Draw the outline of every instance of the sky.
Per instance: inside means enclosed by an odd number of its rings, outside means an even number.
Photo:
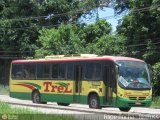
[[[108,23],[109,22],[112,26],[112,32],[115,32],[116,31],[116,27],[118,24],[118,22],[121,18],[122,20],[122,15],[118,15],[120,16],[116,15],[115,17],[114,10],[115,9],[111,8],[103,7],[103,9],[99,8],[98,9],[98,13],[99,19],[106,19]],[[81,19],[79,20],[83,22],[81,23],[88,23],[86,24],[94,23],[96,20],[97,16],[96,11],[97,13],[97,8],[91,11],[92,12],[94,13],[91,18],[91,15],[86,15],[84,19],[84,17],[79,18]]]

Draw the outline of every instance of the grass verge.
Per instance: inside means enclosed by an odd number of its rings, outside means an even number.
[[[4,85],[0,85],[0,94],[3,95],[8,95],[9,93],[9,87]]]
[[[12,108],[9,104],[2,102],[0,102],[0,117],[4,118],[20,120],[76,120],[75,118],[71,116],[61,115],[47,114],[41,113],[37,111],[34,111],[34,112],[29,109],[23,108]]]
[[[151,109],[152,108],[160,109],[160,96],[156,97],[155,98],[154,96],[153,101],[151,105]]]

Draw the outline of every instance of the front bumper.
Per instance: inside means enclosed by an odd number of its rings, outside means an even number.
[[[153,98],[147,98],[144,100],[131,100],[127,98],[117,97],[116,103],[116,107],[149,107],[151,105],[152,99]]]

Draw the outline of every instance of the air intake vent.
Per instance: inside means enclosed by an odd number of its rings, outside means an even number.
[[[132,100],[145,100],[147,98],[145,97],[141,97],[133,96],[131,97],[130,95],[129,99]]]

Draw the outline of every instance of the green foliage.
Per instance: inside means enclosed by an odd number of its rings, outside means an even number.
[[[123,36],[119,36],[113,35],[110,34],[112,29],[110,24],[105,20],[99,20],[94,23],[84,27],[83,30],[85,35],[84,38],[86,42],[86,46],[84,50],[85,53],[88,53],[100,55],[125,55],[126,53],[124,52],[125,46],[124,48],[125,38]]]
[[[160,96],[160,62],[156,63],[153,67],[153,88],[155,89],[153,89],[155,97],[156,96]]]
[[[104,20],[98,21],[94,24],[85,27],[81,26],[77,28],[73,27],[69,28],[70,27],[64,25],[59,28],[58,25],[62,23],[64,24],[73,23],[77,23],[78,18],[83,14],[90,13],[89,11],[98,6],[99,4],[108,2],[110,0],[99,0],[101,1],[93,0],[84,0],[86,1],[74,0],[1,0],[0,5],[0,19],[1,17],[0,24],[0,51],[2,51],[0,54],[2,56],[19,57],[23,58],[30,57],[34,56],[35,49],[39,49],[36,51],[36,55],[40,56],[43,54],[69,54],[74,53],[85,52],[85,48],[91,43],[95,43],[103,36],[111,32],[111,25]],[[45,26],[51,28],[53,28],[54,34],[55,39],[52,41],[52,45],[57,45],[52,53],[53,46],[45,46],[50,42],[44,43],[39,35],[45,36],[41,33],[37,32]],[[44,49],[40,47],[45,45]],[[60,35],[64,35],[62,39]],[[61,47],[60,44],[64,44]],[[37,44],[37,39],[39,39]],[[47,39],[43,41],[48,41]],[[63,31],[63,33],[60,32]],[[46,30],[41,30],[44,31]],[[49,34],[51,33],[46,33]]]
[[[93,24],[87,25],[89,26],[84,27],[84,33],[86,34],[86,38],[85,38],[87,43],[97,42],[95,41],[98,40],[101,36],[111,33],[112,29],[111,26],[112,25],[107,22],[105,21],[107,20],[100,20],[98,21],[97,21]]]
[[[120,51],[123,51],[123,47],[124,39],[121,37],[116,36],[112,35],[109,35],[111,31],[111,25],[107,22],[104,20],[100,20],[93,24],[86,26],[80,26],[68,24],[69,25],[62,25],[56,29],[42,29],[40,32],[40,36],[38,40],[39,45],[39,49],[37,50],[36,51],[36,57],[43,57],[47,55],[58,54],[69,54],[88,53],[92,53],[100,55],[104,54],[115,55],[119,54]],[[121,45],[121,47],[118,46]],[[112,44],[113,46],[110,45]]]
[[[38,35],[38,31],[39,29],[35,22],[35,21],[29,18],[28,19],[23,17],[34,16],[36,16],[39,9],[37,3],[38,2],[33,1],[25,0],[27,1],[22,1],[16,0],[18,1],[4,1],[0,3],[1,8],[0,15],[1,20],[0,21],[0,47],[2,52],[1,53],[0,52],[1,56],[17,57],[21,57],[30,56],[34,54],[32,52],[35,47],[35,43]]]
[[[69,0],[28,0],[1,0],[0,5],[0,19],[1,17],[0,24],[0,49],[1,51],[0,55],[3,56],[17,57],[26,58],[34,56],[36,49],[36,56],[40,56],[48,54],[68,54],[77,53],[82,52],[80,53],[86,52],[85,48],[86,49],[90,43],[95,43],[103,36],[111,33],[111,25],[104,20],[97,21],[97,23],[86,26],[76,26],[68,25],[65,27],[65,24],[71,23],[77,23],[78,18],[83,14],[83,15],[87,13],[101,3],[108,2],[107,0],[101,0],[99,4],[97,0],[87,0],[83,1],[75,0],[77,1]],[[40,32],[39,32],[44,26],[54,29],[49,30],[45,29],[41,30],[45,33]],[[44,33],[51,36],[48,38]],[[62,23],[64,24],[59,27],[57,26]],[[45,41],[42,36],[45,36],[46,37]],[[51,38],[55,36],[55,39]],[[49,40],[49,39],[53,39],[53,41]]]
[[[62,54],[75,54],[80,53],[83,48],[84,40],[79,38],[78,34],[79,34],[80,31],[79,31],[77,26],[75,25],[67,24],[69,25],[61,25],[58,29],[52,28],[54,29],[45,29],[45,28],[40,31],[40,38],[39,36],[38,42],[40,45],[40,49],[36,50],[36,57],[42,57],[46,55],[50,55],[55,54],[53,55]]]
[[[125,42],[127,52],[127,56],[135,57],[138,58],[143,59],[147,62],[151,64],[153,64],[159,61],[160,58],[159,49],[160,51],[159,46],[160,41],[159,37],[160,29],[160,23],[159,18],[160,16],[159,9],[157,6],[159,3],[160,5],[159,1],[155,0],[143,0],[139,1],[135,0],[137,1],[131,1],[130,3],[131,9],[131,13],[125,17],[124,18],[122,23],[119,27],[118,25],[117,33],[126,37],[126,44]]]
[[[128,10],[130,7],[131,0],[116,0],[116,2],[114,3],[116,3],[114,7],[115,11],[116,14],[120,14],[126,10]],[[112,1],[113,0],[111,0],[111,1]]]
[[[95,8],[96,4],[95,0],[87,0],[83,1],[75,0],[44,0],[41,4],[40,6],[41,14],[42,15],[48,16],[46,20],[43,22],[47,25],[52,27],[52,25],[56,25],[62,23],[76,23],[82,14],[89,13],[89,11]]]
[[[143,57],[145,60],[150,62],[151,63],[155,63],[155,60],[159,59],[159,56],[157,54],[157,50],[154,48],[158,47],[153,43],[150,41],[149,40],[146,48],[148,49],[145,53],[144,51]],[[153,56],[154,56],[154,57],[153,58]]]
[[[122,36],[106,35],[104,35],[98,39],[97,42],[92,43],[91,42],[88,46],[86,50],[87,51],[90,53],[92,53],[100,55],[125,55],[125,53],[126,55],[124,46],[125,40]]]
[[[38,39],[39,33],[38,31],[42,29],[43,26],[55,28],[56,27],[60,24],[63,23],[76,23],[79,17],[83,14],[89,11],[93,8],[95,7],[95,1],[91,0],[84,1],[62,0],[1,0],[0,3],[0,55],[2,56],[17,57],[21,57],[23,58],[32,56],[36,53],[34,53],[35,49],[37,49],[37,44],[36,40]],[[61,53],[58,50],[57,54]],[[75,33],[70,33],[73,34]],[[67,52],[70,53],[72,52]]]

